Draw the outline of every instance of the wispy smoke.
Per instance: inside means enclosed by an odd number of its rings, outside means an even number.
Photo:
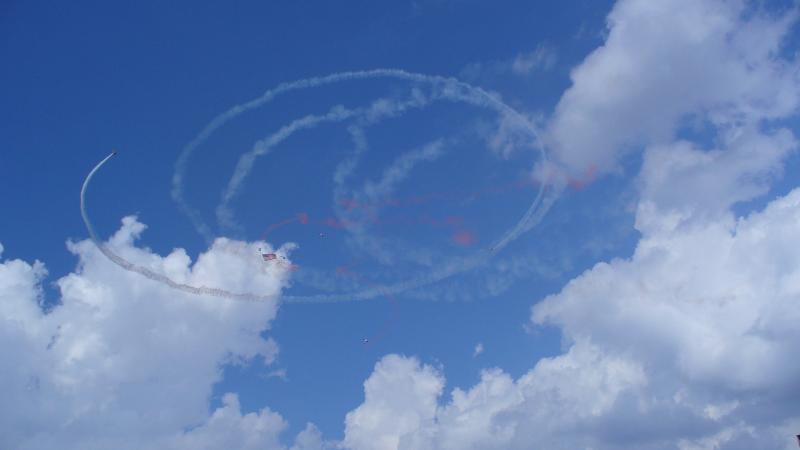
[[[280,128],[277,132],[257,142],[252,149],[241,157],[222,197],[217,213],[220,223],[226,226],[236,226],[228,205],[238,193],[241,185],[251,171],[256,158],[268,152],[276,145],[298,131],[312,128],[322,123],[344,121],[359,116],[359,121],[349,128],[356,144],[353,157],[338,166],[334,176],[339,187],[356,166],[359,153],[365,151],[367,145],[363,127],[414,108],[424,107],[432,100],[447,100],[475,105],[495,111],[503,119],[528,132],[536,147],[541,151],[542,165],[547,165],[547,157],[535,125],[496,96],[454,78],[419,74],[393,69],[376,69],[367,71],[345,72],[286,83],[266,92],[262,96],[231,108],[211,121],[197,136],[184,147],[176,163],[171,194],[181,211],[187,215],[198,232],[210,243],[214,238],[211,229],[185,200],[183,187],[187,163],[193,152],[207,140],[217,129],[245,112],[259,107],[273,100],[277,96],[291,91],[345,81],[375,78],[392,78],[431,85],[431,92],[427,97],[418,90],[413,90],[411,99],[405,102],[395,102],[382,98],[366,108],[352,109],[336,106],[326,114],[306,116]],[[432,284],[486,263],[491,257],[521,235],[539,223],[563,190],[563,183],[551,183],[549,177],[544,177],[536,198],[516,224],[510,229],[492,246],[471,256],[452,259],[416,278],[385,286],[375,286],[358,292],[301,296],[281,296],[285,302],[330,302],[364,300],[398,293]],[[131,263],[115,253],[97,237],[86,210],[85,193],[94,174],[111,158],[113,153],[96,165],[85,179],[81,192],[81,212],[90,237],[104,255],[119,266],[177,290],[197,295],[214,296],[237,300],[257,301],[272,300],[276,296],[253,293],[237,293],[217,288],[179,283],[164,275]],[[381,182],[369,188],[372,195],[389,190],[418,161],[435,157],[442,144],[434,142],[430,147],[397,162],[394,169],[387,172]]]

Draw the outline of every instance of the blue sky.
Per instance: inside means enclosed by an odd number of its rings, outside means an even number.
[[[2,318],[8,331],[0,339],[9,378],[36,389],[7,388],[30,407],[26,414],[0,413],[0,429],[18,429],[5,445],[36,449],[61,439],[77,449],[116,445],[132,435],[148,448],[526,448],[568,445],[605,448],[746,448],[751,439],[779,443],[800,418],[789,411],[761,424],[762,393],[797,400],[796,366],[758,359],[800,342],[776,317],[797,307],[797,258],[778,251],[798,233],[796,226],[778,230],[772,243],[736,238],[781,226],[792,201],[799,167],[794,134],[799,101],[796,12],[785,2],[721,2],[575,1],[537,5],[522,1],[433,0],[409,2],[243,2],[235,5],[165,2],[52,4],[14,1],[0,8],[0,51],[7,70],[1,71],[0,138],[0,234]],[[82,178],[113,149],[120,151],[93,179],[87,201],[96,230],[124,257],[192,284],[297,296],[348,293],[413,280],[470,255],[486,255],[479,266],[423,287],[359,302],[234,304],[223,298],[194,298],[123,271],[92,249],[77,206]],[[187,160],[184,198],[225,242],[211,247],[169,195],[180,151],[216,116],[285,82],[377,67],[455,78],[491,93],[524,117],[523,123],[489,108],[437,96],[436,85],[384,77],[351,80],[290,92],[219,127]],[[299,130],[257,160],[230,204],[235,227],[217,223],[216,210],[240,157],[261,140],[303,117],[386,104],[396,107],[422,95],[426,104],[365,124],[365,114]],[[538,224],[493,256],[486,250],[517,222],[536,196],[546,172],[550,191],[563,190]],[[360,207],[348,213],[340,200],[369,200],[397,200],[371,211],[376,222],[362,231],[330,225],[338,217],[363,218]],[[298,244],[287,252],[298,271],[262,261],[256,250],[266,231],[269,245]],[[752,360],[732,363],[725,353],[746,345],[760,323],[778,331],[753,345]],[[369,144],[343,185],[334,176],[357,148],[352,127],[360,126]],[[96,433],[106,407],[125,420],[106,433]],[[618,427],[632,413],[650,435],[628,435]],[[18,356],[13,348],[53,341],[41,357]],[[183,274],[178,247],[206,261]],[[46,392],[54,393],[55,416],[72,417],[62,423],[42,412]],[[718,365],[703,363],[694,348],[713,349]],[[137,225],[119,221],[132,214],[148,228],[134,244]],[[572,399],[585,399],[591,418],[570,410]],[[668,412],[675,417],[674,428],[661,430],[655,418]],[[552,427],[584,430],[565,440]],[[304,212],[310,220],[273,227]],[[739,256],[775,248],[757,261]],[[48,275],[37,278],[36,259],[45,263]],[[169,407],[144,399],[162,394]],[[755,363],[764,363],[764,372],[745,370]],[[696,332],[696,347],[683,340]]]

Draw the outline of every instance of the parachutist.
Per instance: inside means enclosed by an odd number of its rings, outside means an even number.
[[[261,248],[258,249],[264,261],[269,261],[277,259],[277,255],[274,253],[263,253]]]

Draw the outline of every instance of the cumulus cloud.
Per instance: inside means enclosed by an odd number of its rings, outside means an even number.
[[[287,425],[280,415],[270,411],[266,408],[257,413],[241,414],[238,396],[229,392],[223,398],[223,406],[215,410],[204,424],[185,433],[175,438],[171,444],[175,449],[183,449],[212,450],[225,448],[248,449],[280,448],[278,435]]]
[[[632,256],[599,263],[532,307],[533,326],[554,326],[561,330],[566,351],[560,356],[542,359],[517,380],[500,369],[484,370],[478,383],[467,390],[453,389],[447,399],[441,390],[422,387],[444,384],[444,373],[405,357],[391,356],[395,373],[387,374],[383,359],[367,382],[372,387],[357,411],[370,411],[377,416],[402,413],[393,399],[398,390],[415,390],[414,403],[401,406],[427,420],[406,421],[402,427],[388,421],[370,423],[347,421],[345,443],[368,442],[364,434],[393,437],[379,448],[401,449],[582,448],[702,449],[793,448],[800,421],[796,406],[800,398],[800,364],[792,355],[800,343],[800,254],[795,250],[800,236],[800,188],[770,202],[764,209],[739,218],[732,213],[732,205],[764,195],[798,142],[791,131],[775,126],[775,120],[791,117],[797,106],[796,64],[779,58],[781,43],[797,14],[772,15],[739,1],[696,1],[660,2],[621,0],[610,13],[608,41],[573,72],[573,86],[563,95],[548,129],[548,140],[558,164],[576,174],[595,166],[600,173],[615,169],[624,155],[634,149],[645,152],[637,181],[639,196],[635,226],[642,235]],[[715,137],[712,146],[674,138],[686,118],[692,116],[708,124]]]
[[[641,191],[636,226],[641,232],[656,233],[659,227],[669,231],[676,228],[728,215],[731,206],[765,194],[774,180],[783,174],[783,160],[797,148],[797,140],[790,131],[783,129],[772,132],[760,132],[752,126],[723,134],[720,138],[718,148],[703,149],[688,141],[681,141],[649,147],[645,152],[639,180]]]
[[[516,381],[499,369],[486,370],[482,373],[480,382],[469,390],[453,389],[449,403],[437,407],[444,376],[431,367],[422,365],[414,359],[392,355],[385,357],[365,384],[366,401],[349,415],[357,414],[361,417],[386,417],[413,412],[412,420],[397,421],[385,420],[350,420],[346,421],[345,444],[354,449],[461,449],[528,448],[535,445],[545,448],[574,448],[573,444],[586,443],[584,434],[576,435],[582,423],[610,409],[620,391],[641,386],[645,381],[640,367],[625,360],[605,356],[589,345],[579,345],[561,357],[541,360],[534,369]],[[387,436],[381,446],[372,445],[366,436]],[[413,396],[403,397],[399,392],[414,392]]]
[[[445,393],[445,371],[413,358],[390,354],[379,361],[364,385],[364,402],[346,415],[343,447],[354,449],[630,448],[679,449],[791,448],[800,423],[800,364],[793,354],[800,345],[800,256],[800,188],[769,203],[762,211],[736,218],[730,206],[763,195],[798,142],[792,133],[769,122],[793,115],[798,103],[797,63],[780,58],[782,41],[797,17],[794,11],[780,15],[750,10],[744,1],[682,0],[671,2],[620,0],[609,16],[608,40],[572,73],[573,86],[564,94],[547,128],[547,143],[560,167],[579,175],[594,167],[601,173],[615,169],[627,152],[644,150],[635,223],[642,237],[631,257],[599,263],[532,308],[531,319],[535,326],[556,326],[563,334],[565,353],[540,360],[516,380],[500,368],[485,369],[474,386]],[[9,407],[0,408],[0,447],[27,449],[184,448],[284,448],[279,439],[288,424],[269,408],[243,413],[236,393],[226,393],[222,405],[209,414],[209,397],[224,364],[270,364],[279,350],[274,340],[262,337],[277,313],[277,302],[240,303],[179,293],[110,264],[88,240],[68,245],[79,261],[77,270],[58,281],[62,302],[46,314],[39,304],[45,264],[6,259],[0,265],[0,360],[0,393]],[[184,283],[216,285],[233,291],[279,293],[286,283],[285,273],[261,273],[261,265],[251,263],[255,245],[219,238],[194,264],[180,248],[163,257],[133,245],[145,226],[128,217],[108,245],[125,258]],[[687,118],[709,124],[716,138],[712,146],[674,138]],[[292,449],[318,449],[332,446],[311,423],[296,437]],[[495,149],[505,152],[505,140],[498,140]]]
[[[238,449],[246,450],[287,449],[279,440],[280,434],[288,425],[280,415],[265,408],[256,413],[242,414],[238,396],[232,392],[223,396],[223,406],[217,408],[203,424],[169,440],[165,448],[178,450],[185,449],[199,450]],[[294,443],[288,450],[320,450],[331,447],[323,440],[320,431],[310,422],[297,436]]]
[[[798,16],[794,10],[782,15],[750,10],[745,1],[689,0],[662,2],[646,0],[624,0],[617,3],[608,17],[608,39],[572,72],[573,85],[563,94],[548,128],[548,145],[557,161],[574,176],[584,173],[592,166],[604,173],[617,168],[622,156],[649,144],[670,142],[677,129],[687,120],[699,115],[716,126],[735,126],[785,116],[796,110],[799,96],[797,63],[780,58],[782,41]]]
[[[39,305],[41,285],[47,273],[43,263],[7,260],[0,263],[0,365],[3,381],[0,392],[8,407],[0,409],[0,447],[20,449],[69,448],[198,448],[198,440],[227,444],[215,448],[281,448],[276,438],[285,425],[278,415],[267,410],[254,414],[241,414],[235,394],[226,395],[225,404],[209,417],[209,400],[214,384],[221,380],[223,364],[271,364],[279,350],[274,340],[262,337],[279,308],[277,302],[241,303],[210,297],[198,297],[175,291],[111,264],[89,240],[67,244],[69,249],[79,260],[76,270],[56,282],[61,294],[60,303],[46,314]],[[132,262],[166,274],[182,282],[211,284],[233,290],[278,293],[287,281],[282,274],[262,272],[254,245],[220,238],[193,263],[183,249],[177,249],[163,257],[133,244],[146,227],[130,216],[107,244]]]
[[[484,371],[480,382],[465,392],[454,388],[448,401],[440,405],[444,374],[413,359],[392,355],[381,361],[365,384],[365,402],[347,416],[345,442],[351,448],[421,449],[564,448],[732,449],[737,448],[792,448],[793,427],[800,426],[796,405],[800,397],[800,365],[792,353],[800,344],[800,257],[794,244],[800,239],[800,188],[770,203],[764,210],[735,221],[732,215],[694,224],[691,230],[681,228],[644,235],[632,257],[599,264],[532,308],[534,324],[559,326],[570,349],[563,355],[540,360],[528,373],[515,380],[498,368]]]
[[[794,407],[800,397],[800,364],[788,356],[800,342],[800,333],[794,324],[800,317],[796,309],[800,301],[800,258],[792,245],[800,236],[800,192],[799,188],[783,198],[774,201],[762,212],[735,221],[732,215],[687,228],[669,229],[659,228],[654,234],[645,234],[631,259],[599,264],[572,282],[559,294],[549,298],[534,307],[533,318],[538,323],[557,324],[571,340],[588,339],[604,349],[625,354],[647,367],[651,385],[648,394],[650,404],[640,408],[640,412],[674,411],[701,424],[703,433],[718,433],[744,425],[752,427],[749,433],[775,445],[759,444],[765,448],[778,448],[783,438],[772,434],[770,426],[800,420]],[[640,414],[640,421],[650,420],[646,414]]]
[[[401,438],[429,424],[435,417],[437,406],[437,400],[444,386],[444,379],[436,369],[427,365],[421,365],[418,360],[394,355],[385,356],[376,366],[373,373],[364,384],[366,400],[358,408],[348,413],[345,420],[346,430],[343,444],[350,449],[390,450],[399,448]]]

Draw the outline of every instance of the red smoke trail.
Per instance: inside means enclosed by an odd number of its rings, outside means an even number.
[[[573,190],[578,191],[583,190],[587,186],[594,182],[597,168],[594,164],[588,168],[583,177],[579,178],[568,178],[567,181],[568,184]]]
[[[354,198],[339,199],[339,205],[347,211],[351,211],[357,209],[374,209],[385,206],[400,207],[418,206],[419,205],[436,201],[458,201],[468,199],[476,199],[490,195],[497,195],[516,190],[535,187],[539,185],[537,181],[530,179],[524,179],[510,182],[473,191],[447,191],[413,195],[401,198],[392,197],[380,198],[370,202],[366,201],[360,201]]]
[[[473,232],[466,230],[461,231],[457,232],[452,235],[451,240],[455,243],[460,246],[468,246],[473,244],[476,240],[475,234]]]

